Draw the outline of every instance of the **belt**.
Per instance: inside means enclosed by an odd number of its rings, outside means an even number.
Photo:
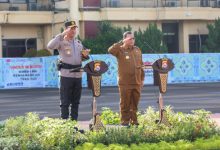
[[[81,64],[77,65],[73,65],[65,63],[62,62],[61,68],[66,69],[72,69],[79,68],[83,65]]]

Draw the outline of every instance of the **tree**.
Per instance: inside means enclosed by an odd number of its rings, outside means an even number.
[[[207,27],[209,31],[208,37],[206,41],[206,45],[204,46],[203,47],[204,51],[207,52],[220,52],[220,18],[217,18],[219,19],[215,20],[214,24],[208,24]]]
[[[122,34],[126,31],[131,31],[131,27],[130,26],[122,28],[113,26],[109,21],[102,21],[104,22],[100,22],[98,26],[99,31],[96,37],[94,38],[87,38],[82,41],[82,42],[84,46],[89,48],[93,51],[90,52],[93,54],[103,54],[107,53],[108,48],[114,43],[115,43],[121,40],[122,38]]]
[[[83,45],[88,48],[92,49],[91,53],[94,54],[106,54],[108,49],[112,44],[117,42],[121,40],[122,36],[125,31],[131,31],[132,29],[129,24],[127,27],[122,28],[113,26],[109,21],[102,21],[104,22],[100,22],[98,26],[99,30],[98,35],[94,38],[87,38],[82,41]],[[148,52],[155,53],[163,53],[167,52],[167,48],[163,43],[163,33],[157,28],[156,24],[150,24],[148,28],[145,29],[147,30],[141,31],[139,28],[139,31],[134,31],[134,35],[136,39],[136,45],[141,48],[142,52],[145,53],[150,53]]]
[[[148,28],[145,29],[147,30],[141,31],[140,29],[134,33],[136,38],[136,45],[138,45],[144,54],[145,53],[166,53],[168,49],[167,48],[164,44],[163,41],[163,32],[158,29],[156,24],[154,23],[150,23]]]

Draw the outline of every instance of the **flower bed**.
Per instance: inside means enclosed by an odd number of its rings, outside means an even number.
[[[96,144],[90,143],[85,143],[82,145],[76,147],[75,150],[219,150],[220,148],[220,137],[218,136],[207,139],[197,139],[196,141],[192,142],[181,140],[174,142],[164,142],[164,141],[157,143],[145,143],[126,145],[115,144],[105,145],[100,143]]]
[[[210,149],[220,149],[220,133],[219,128],[210,117],[210,112],[203,110],[194,111],[190,114],[185,114],[180,112],[174,113],[170,107],[166,107],[168,119],[170,125],[158,124],[154,121],[158,119],[159,113],[150,107],[143,113],[139,113],[138,118],[140,125],[137,127],[135,126],[128,128],[118,126],[119,120],[119,114],[113,111],[108,108],[104,108],[101,116],[102,120],[105,124],[111,124],[116,126],[110,128],[110,127],[105,130],[97,132],[93,132],[87,131],[83,134],[79,132],[76,127],[78,127],[76,122],[70,120],[66,120],[47,118],[40,119],[38,115],[34,113],[29,113],[25,116],[7,119],[5,124],[0,126],[0,149],[20,149],[24,150],[59,149],[67,150],[72,149],[83,149],[87,150],[92,149],[116,149],[136,149],[134,150],[143,149]]]
[[[8,119],[5,124],[1,127],[0,134],[0,149],[10,149],[15,150],[19,149],[26,150],[57,149],[61,149],[66,150],[71,149],[76,146],[79,142],[83,143],[84,135],[80,133],[76,130],[76,122],[69,120],[54,119],[50,118],[45,118],[41,120],[37,114],[33,113],[29,113],[25,116],[17,117]]]

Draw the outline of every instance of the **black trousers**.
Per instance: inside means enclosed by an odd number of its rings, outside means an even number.
[[[82,78],[75,78],[61,77],[60,80],[60,99],[61,117],[63,119],[68,119],[69,117],[69,107],[71,108],[70,111],[70,113],[71,119],[76,120],[78,119],[78,110],[81,96],[82,86]]]

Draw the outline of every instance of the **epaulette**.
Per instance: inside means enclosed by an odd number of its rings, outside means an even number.
[[[141,51],[141,49],[139,47],[135,46],[134,45],[134,49],[137,49]]]

